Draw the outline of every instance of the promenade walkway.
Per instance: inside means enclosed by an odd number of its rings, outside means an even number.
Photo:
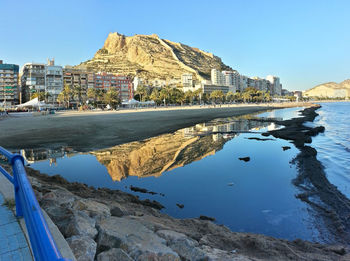
[[[22,261],[33,260],[29,247],[24,234],[17,219],[12,211],[8,207],[4,205],[5,200],[4,196],[0,193],[0,261]]]

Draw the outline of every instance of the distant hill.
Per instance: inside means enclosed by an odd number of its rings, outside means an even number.
[[[330,82],[318,85],[308,90],[303,93],[304,96],[314,97],[318,97],[339,98],[343,98],[350,97],[350,79],[348,79],[340,83]]]
[[[102,71],[120,73],[134,76],[137,75],[146,79],[157,79],[169,80],[175,78],[180,78],[183,73],[192,73],[195,79],[209,79],[212,67],[219,70],[227,70],[232,68],[225,65],[220,58],[212,54],[190,46],[159,38],[157,35],[142,35],[126,36],[115,32],[109,34],[102,48],[98,50],[92,59],[82,63],[76,67],[86,68],[95,71]]]

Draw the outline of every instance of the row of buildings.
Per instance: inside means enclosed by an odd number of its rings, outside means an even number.
[[[271,95],[275,95],[282,96],[282,85],[280,81],[279,77],[274,76],[270,75],[264,79],[257,77],[252,77],[252,78],[239,74],[236,70],[228,71],[220,71],[212,68],[211,73],[211,81],[204,80],[199,83],[194,83],[192,74],[183,74],[181,79],[184,92],[189,90],[194,91],[202,87],[204,93],[209,93],[215,90],[221,90],[225,94],[230,91],[234,93],[237,92],[242,92],[249,87],[253,87],[260,91],[270,92]]]
[[[55,65],[53,58],[47,64],[41,63],[27,63],[19,70],[19,65],[9,64],[5,64],[0,60],[0,105],[6,106],[10,106],[30,100],[34,93],[44,92],[48,94],[46,100],[47,103],[56,103],[58,95],[61,93],[66,84],[72,88],[80,86],[81,95],[86,97],[88,89],[92,88],[104,90],[108,90],[114,87],[119,93],[121,100],[130,100],[133,96],[133,85],[132,81],[128,76],[102,72],[97,73],[68,66],[64,67]]]

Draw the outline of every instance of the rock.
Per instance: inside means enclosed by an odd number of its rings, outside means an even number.
[[[77,261],[93,261],[95,257],[97,245],[95,241],[89,237],[87,236],[73,236],[67,239],[66,239]]]
[[[119,207],[118,206],[114,206],[114,208],[113,206],[110,212],[112,216],[121,217],[125,215],[124,211]]]
[[[58,200],[60,205],[70,205],[76,200],[76,196],[72,193],[67,190],[63,189],[55,189],[50,192],[43,195],[43,199],[55,201],[55,204]]]
[[[185,234],[177,232],[170,230],[158,230],[156,233],[156,234],[164,239],[168,242],[174,242],[181,239],[185,239],[188,237]]]
[[[97,255],[97,261],[133,261],[133,259],[126,253],[121,249],[119,248],[113,248],[111,249],[103,252]]]
[[[242,157],[238,159],[243,161],[247,162],[250,161],[250,157]]]
[[[158,202],[154,200],[152,201],[148,200],[150,199],[144,199],[146,200],[141,200],[139,201],[142,205],[147,206],[160,210],[164,208],[164,206]]]
[[[169,247],[179,254],[180,257],[185,260],[206,260],[207,257],[205,253],[199,248],[198,247],[198,242],[194,240],[189,238],[184,234],[169,230],[160,230],[158,231],[157,232],[157,236],[158,235],[166,240]]]
[[[198,218],[201,220],[213,221],[213,223],[216,219],[214,217],[204,216],[206,215],[202,215]]]
[[[74,202],[73,206],[73,210],[74,209],[81,211],[84,211],[88,213],[91,217],[102,216],[107,217],[111,215],[110,210],[108,206],[99,202],[89,199],[81,199],[78,201]]]
[[[176,203],[176,204],[180,209],[184,208],[184,204],[182,204]]]
[[[64,229],[63,233],[66,237],[70,237],[75,235],[79,235],[83,236],[84,235],[94,238],[97,234],[98,233],[95,227],[95,219],[91,218],[85,213],[81,211],[77,211],[79,212],[74,212],[73,216],[70,219],[69,223]]]
[[[272,141],[276,139],[266,138],[251,137],[246,138],[250,140],[265,141]]]
[[[237,251],[238,250],[233,250],[229,252],[230,251],[225,251],[220,249],[214,248],[208,246],[204,246],[203,245],[202,250],[206,255],[210,261],[252,261],[252,259],[248,258],[236,253]]]
[[[135,76],[135,73],[142,78],[147,79],[159,78],[164,79],[181,78],[182,73],[190,73],[200,80],[210,78],[210,72],[213,67],[219,70],[230,70],[231,68],[225,65],[220,58],[210,53],[182,44],[159,38],[157,35],[142,35],[126,36],[115,32],[109,34],[102,48],[98,50],[93,58],[79,65],[97,71],[105,70],[105,64],[108,63],[109,72],[122,72],[126,75]]]
[[[190,260],[197,261],[202,260],[200,261],[208,260],[206,253],[199,248],[194,245],[196,245],[193,240],[191,240],[183,238],[175,241],[168,244],[168,246],[176,252],[178,253],[182,260]]]
[[[145,193],[153,195],[159,194],[156,192],[150,191],[146,189],[134,186],[131,185],[130,187],[130,191],[131,190],[135,192]]]
[[[97,239],[98,244],[101,249],[121,248],[127,252],[132,258],[139,260],[152,260],[154,259],[145,259],[152,256],[158,258],[154,260],[165,260],[174,261],[180,260],[179,255],[166,245],[166,241],[162,238],[136,220],[123,217],[122,218],[114,217],[113,216],[97,222],[97,225],[99,232]]]
[[[283,151],[285,151],[291,149],[291,147],[289,146],[282,146]]]

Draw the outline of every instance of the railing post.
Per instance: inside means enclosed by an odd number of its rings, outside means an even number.
[[[21,203],[19,195],[19,187],[17,177],[18,176],[14,175],[14,192],[15,196],[16,212],[16,216],[19,217],[23,217],[22,206],[21,208]]]
[[[23,217],[23,214],[19,192],[18,176],[14,173],[13,172],[14,184],[15,199],[16,209],[16,216],[19,217]],[[22,156],[17,154],[13,154],[10,160],[11,162],[12,167],[16,159],[21,159],[22,163],[24,163],[24,160]]]

